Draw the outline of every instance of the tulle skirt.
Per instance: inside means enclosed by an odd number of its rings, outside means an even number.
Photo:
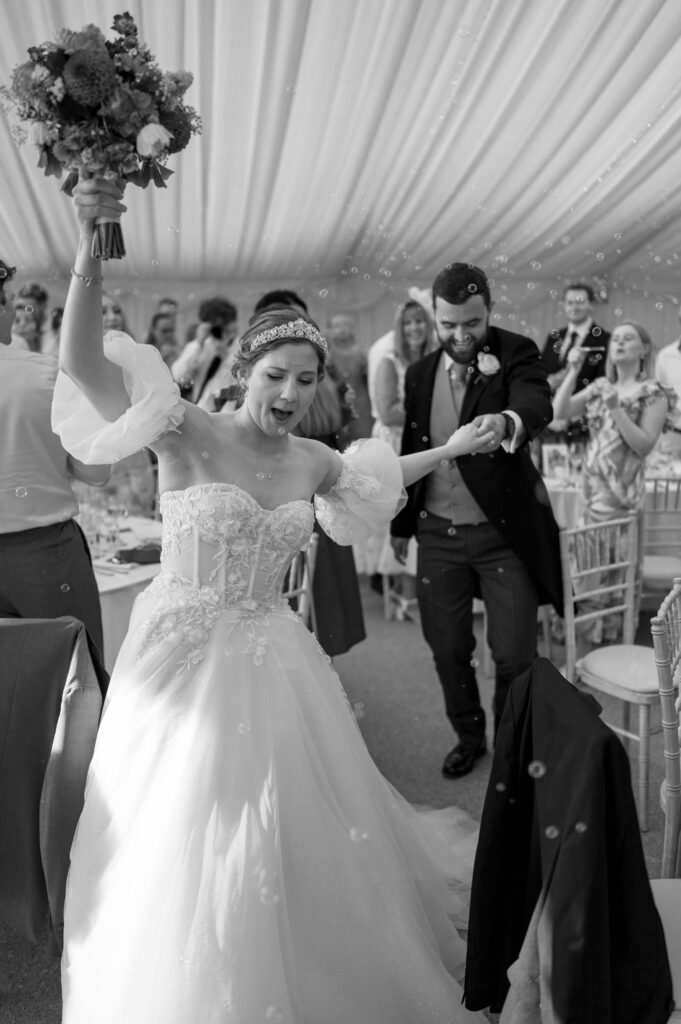
[[[460,841],[436,837],[443,816],[434,814],[434,829],[380,775],[369,755],[341,684],[316,640],[291,611],[270,611],[260,619],[239,609],[224,609],[192,659],[169,638],[149,640],[144,593],[135,606],[130,630],[114,671],[87,784],[85,805],[75,837],[66,898],[63,966],[64,1024],[442,1024],[485,1019],[461,1007],[465,946],[456,929],[464,927],[475,840],[472,822],[455,811],[446,815]]]

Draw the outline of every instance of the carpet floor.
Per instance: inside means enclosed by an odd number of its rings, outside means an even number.
[[[483,756],[469,776],[452,782],[441,775],[441,762],[455,740],[444,714],[441,693],[431,657],[417,623],[384,621],[383,602],[362,577],[362,596],[368,639],[333,661],[357,715],[366,743],[380,770],[411,803],[440,807],[455,804],[479,820],[489,776],[492,755]],[[0,925],[0,1024],[60,1024],[59,962]],[[662,739],[659,733],[653,737],[651,753],[651,806],[649,831],[641,836],[650,877],[659,875],[664,820],[657,798],[663,771]],[[493,683],[479,667],[481,695],[489,716]],[[637,642],[651,645],[646,623],[642,623]],[[636,785],[636,761],[632,762],[632,779]],[[555,664],[561,665],[559,648],[554,655]],[[481,666],[484,662],[478,634]]]

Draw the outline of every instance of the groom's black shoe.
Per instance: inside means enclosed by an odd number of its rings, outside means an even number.
[[[471,772],[477,759],[483,756],[488,751],[485,738],[479,744],[473,746],[460,743],[448,753],[444,761],[442,769],[443,775],[449,778],[456,778],[461,777]]]

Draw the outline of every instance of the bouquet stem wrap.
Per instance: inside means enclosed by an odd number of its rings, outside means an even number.
[[[95,229],[92,240],[91,253],[93,257],[106,260],[123,258],[126,252],[120,220],[111,218],[98,218],[95,224]]]

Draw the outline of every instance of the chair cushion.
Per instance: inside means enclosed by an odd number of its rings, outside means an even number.
[[[580,675],[588,685],[597,686],[597,681],[585,677],[596,677],[612,683],[623,689],[638,693],[656,693],[658,689],[658,680],[653,648],[640,645],[607,645],[594,650],[578,661]]]
[[[658,589],[670,589],[674,578],[681,576],[681,557],[669,555],[645,555],[642,568],[644,587],[654,587]]]

